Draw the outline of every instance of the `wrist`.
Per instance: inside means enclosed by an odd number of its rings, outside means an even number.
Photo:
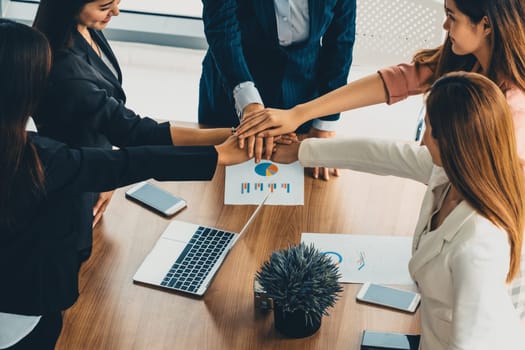
[[[306,104],[299,104],[294,107],[291,110],[293,113],[295,119],[299,122],[298,125],[301,125],[310,120],[314,118],[308,113],[308,108],[304,105]]]
[[[222,165],[224,161],[223,159],[223,155],[221,151],[221,145],[216,145],[214,146],[217,153],[217,165]]]

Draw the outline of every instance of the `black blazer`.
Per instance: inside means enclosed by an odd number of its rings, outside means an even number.
[[[120,147],[142,145],[167,145],[172,143],[168,123],[159,124],[150,118],[142,118],[131,110],[125,107],[126,97],[121,85],[122,77],[118,61],[101,31],[90,30],[91,35],[112,63],[118,74],[114,75],[86,41],[76,30],[73,34],[73,46],[55,53],[49,79],[48,87],[39,107],[33,117],[41,134],[63,142],[73,147],[100,147],[109,149],[114,145]],[[83,193],[74,204],[75,230],[79,232],[78,239],[79,259],[84,260],[88,258],[91,250],[92,238],[93,207],[98,198],[98,193]]]
[[[14,222],[10,227],[0,227],[0,274],[2,281],[0,292],[0,312],[33,315],[40,315],[68,308],[74,303],[78,295],[78,277],[79,265],[77,259],[76,242],[72,204],[83,191],[106,191],[150,178],[161,180],[208,180],[212,178],[216,167],[217,155],[213,146],[191,147],[157,146],[129,147],[116,151],[91,148],[71,149],[64,144],[30,133],[29,140],[36,148],[45,170],[45,193],[36,196],[27,186],[15,189],[16,195],[13,200]]]
[[[308,0],[310,30],[308,39],[303,42],[284,47],[279,44],[275,14],[274,2],[270,0],[204,0],[203,17],[205,32],[209,48],[204,59],[200,83],[199,104],[199,121],[210,125],[233,126],[238,124],[232,93],[235,86],[244,81],[254,81],[266,106],[279,108],[290,108],[298,104],[303,103],[346,84],[352,57],[352,52],[355,36],[356,0]],[[330,120],[338,119],[339,114],[324,118]],[[299,131],[308,131],[306,126]]]
[[[113,145],[121,147],[149,144],[171,145],[171,140],[168,123],[158,124],[150,118],[142,118],[131,110],[125,107],[126,97],[121,85],[122,77],[118,62],[101,31],[90,30],[92,36],[102,51],[106,54],[118,73],[118,78],[114,75],[86,41],[76,30],[73,34],[73,47],[55,53],[49,79],[48,87],[34,118],[40,134],[62,141],[71,146],[105,147],[109,148]]]

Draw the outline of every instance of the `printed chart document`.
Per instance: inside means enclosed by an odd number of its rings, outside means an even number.
[[[281,164],[263,160],[256,165],[253,159],[246,162],[232,166],[226,167],[225,176],[225,204],[259,204],[269,191],[272,193],[266,204],[273,205],[304,205],[304,169],[298,161],[290,164]]]
[[[342,275],[341,282],[346,283],[360,283],[369,282],[383,284],[413,285],[414,283],[409,275],[408,264],[411,257],[412,237],[408,236],[388,236],[318,233],[303,233],[301,241],[308,244],[313,243],[318,250],[329,256],[339,266],[339,270]]]

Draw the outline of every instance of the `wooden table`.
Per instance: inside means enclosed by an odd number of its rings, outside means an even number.
[[[243,238],[230,253],[204,297],[197,298],[132,283],[132,276],[169,222],[165,219],[124,198],[124,189],[117,190],[101,224],[95,229],[93,255],[83,266],[80,277],[80,297],[75,305],[65,312],[63,330],[56,349],[321,349],[359,349],[362,329],[418,333],[419,316],[356,303],[355,297],[360,285],[345,284],[343,293],[328,317],[323,318],[320,330],[312,336],[304,339],[287,339],[274,330],[272,313],[262,313],[254,309],[253,296],[253,280],[255,272],[274,250],[299,243],[301,232],[322,232],[391,235],[411,235],[415,226],[425,186],[411,181],[392,177],[382,177],[343,170],[340,177],[325,181],[305,177],[305,206],[265,206]],[[224,206],[224,168],[220,167],[212,182],[158,183],[162,187],[188,200],[188,208],[176,215],[176,219],[217,227],[238,232],[256,206]]]

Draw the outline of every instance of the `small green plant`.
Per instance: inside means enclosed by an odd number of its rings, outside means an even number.
[[[304,310],[307,325],[320,321],[323,315],[328,315],[327,309],[334,305],[342,288],[339,282],[341,276],[337,267],[328,256],[322,254],[312,245],[302,244],[273,252],[269,260],[265,262],[257,273],[256,278],[268,295],[284,312],[294,312],[298,310]]]

